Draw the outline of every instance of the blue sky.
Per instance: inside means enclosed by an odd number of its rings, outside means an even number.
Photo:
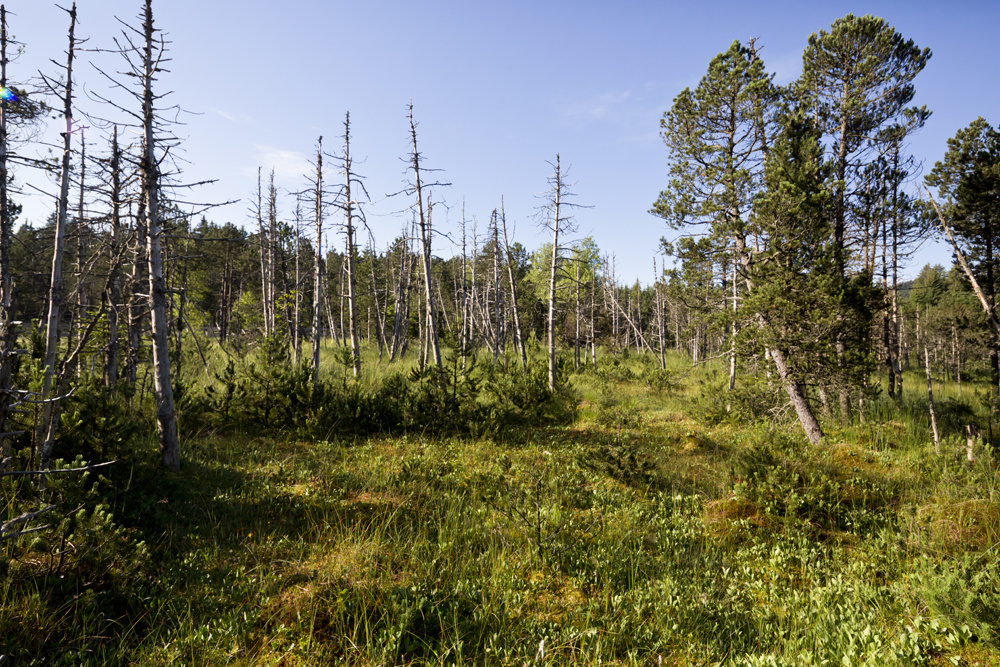
[[[807,37],[847,13],[879,15],[935,55],[916,81],[917,103],[928,105],[934,115],[911,143],[911,152],[929,168],[944,154],[946,139],[980,115],[995,125],[1000,121],[1000,96],[996,84],[1000,61],[994,30],[1000,19],[1000,3],[980,2],[672,2],[463,2],[442,0],[357,2],[156,0],[156,22],[171,41],[169,71],[162,76],[159,91],[174,91],[167,101],[195,114],[183,116],[184,181],[219,180],[191,195],[199,201],[243,200],[208,213],[213,221],[246,224],[258,166],[275,172],[278,186],[288,192],[303,188],[318,135],[328,151],[339,150],[345,111],[352,115],[352,149],[373,201],[366,208],[370,226],[380,247],[399,234],[408,219],[406,198],[385,198],[404,187],[408,142],[405,107],[412,99],[425,166],[443,170],[435,176],[453,185],[435,190],[435,226],[457,242],[462,209],[483,230],[502,196],[517,239],[531,250],[546,240],[534,217],[557,151],[576,193],[578,237],[592,235],[602,251],[616,255],[620,278],[649,282],[659,238],[674,233],[647,212],[666,182],[667,154],[658,135],[660,117],[683,87],[697,85],[711,58],[737,39],[757,38],[767,67],[783,83],[797,77]],[[67,16],[47,0],[7,1],[10,31],[27,46],[24,55],[9,68],[12,82],[59,70],[48,59],[64,62]],[[139,0],[80,0],[80,35],[91,38],[87,48],[108,47],[121,30],[115,16],[138,26]],[[905,274],[914,275],[925,262],[949,263],[944,246],[929,241],[917,253]],[[52,210],[52,198],[35,195],[26,200],[24,218],[39,224]],[[107,85],[90,65],[80,65],[77,80],[93,91],[105,93]],[[112,71],[119,62],[107,53],[81,54]],[[437,239],[436,255],[449,256],[456,250],[446,237]],[[108,115],[94,101],[80,98],[81,111]],[[295,202],[285,195],[278,213],[290,219]],[[47,181],[23,172],[19,177],[55,191]],[[341,243],[331,220],[328,242]]]

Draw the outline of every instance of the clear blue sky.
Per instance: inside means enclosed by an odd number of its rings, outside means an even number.
[[[352,112],[352,149],[373,200],[367,208],[369,223],[380,246],[399,234],[408,217],[405,198],[384,198],[404,186],[408,137],[406,106],[412,99],[425,163],[453,185],[435,190],[436,207],[435,226],[457,239],[463,199],[467,218],[477,218],[481,231],[504,196],[509,221],[516,223],[516,238],[531,250],[546,241],[534,217],[557,151],[561,156],[578,203],[592,207],[577,211],[578,237],[592,235],[603,252],[615,254],[621,278],[649,282],[658,239],[673,232],[647,211],[666,182],[667,154],[658,135],[660,117],[683,87],[696,85],[712,57],[737,39],[757,38],[767,67],[784,83],[797,77],[807,37],[847,13],[879,15],[935,55],[916,81],[918,104],[926,104],[934,113],[910,147],[928,170],[943,154],[947,138],[979,116],[1000,124],[1000,52],[994,39],[1000,8],[997,2],[637,2],[546,2],[390,1],[156,0],[156,23],[168,35],[172,60],[158,90],[175,92],[167,101],[199,115],[183,117],[185,180],[219,179],[192,196],[199,201],[244,200],[208,213],[213,221],[248,224],[248,201],[255,188],[257,166],[275,170],[278,185],[288,191],[303,188],[317,137],[322,134],[327,150],[338,150],[345,110]],[[60,70],[48,60],[64,61],[67,15],[47,0],[7,1],[10,31],[27,46],[24,55],[9,68],[11,82]],[[108,47],[121,29],[114,16],[138,26],[139,0],[80,0],[80,35],[91,38],[87,48]],[[929,243],[918,252],[906,273],[913,276],[924,262],[949,263],[944,246]],[[38,225],[52,210],[51,199],[36,196],[25,202],[25,218]],[[107,84],[90,65],[80,65],[77,79],[92,91],[106,92]],[[112,71],[119,65],[114,56],[82,54]],[[436,254],[449,257],[455,250],[446,239],[438,239]],[[285,196],[278,212],[288,220],[295,204]],[[103,114],[96,103],[81,97],[81,111]],[[18,177],[55,187],[23,172]]]

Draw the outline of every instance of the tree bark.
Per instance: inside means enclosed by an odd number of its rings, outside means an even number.
[[[311,363],[313,382],[318,384],[319,376],[319,358],[322,323],[321,311],[322,295],[322,233],[323,211],[322,135],[318,139],[314,197],[315,231],[314,277],[312,311],[312,336]]]
[[[924,349],[926,375],[928,388],[928,404],[931,421],[935,450],[937,454],[940,454],[940,442],[933,400],[932,377],[930,364],[929,351],[925,344]]]
[[[108,302],[108,341],[105,357],[105,380],[108,387],[115,388],[118,380],[119,310],[121,302],[121,279],[120,274],[121,240],[121,212],[122,194],[121,171],[121,151],[118,141],[118,129],[115,125],[113,132],[110,164],[111,242],[109,251],[110,261],[107,298]]]
[[[167,302],[161,253],[160,184],[159,164],[155,152],[156,140],[154,132],[154,98],[152,86],[158,63],[154,61],[154,33],[152,0],[146,0],[143,27],[145,42],[143,52],[143,144],[142,176],[146,197],[147,235],[153,352],[154,388],[156,400],[156,414],[159,448],[165,465],[176,472],[180,467],[180,450],[170,372],[168,330],[166,315]]]
[[[63,103],[64,107],[63,113],[66,127],[63,133],[63,151],[61,165],[59,198],[57,203],[56,226],[54,233],[54,246],[46,323],[46,347],[44,360],[43,399],[51,399],[52,384],[58,348],[59,324],[61,319],[63,300],[63,281],[62,268],[67,218],[71,161],[71,135],[73,128],[72,105],[73,77],[73,67],[75,45],[76,3],[69,12],[70,18],[69,43]],[[42,420],[38,425],[37,438],[37,452],[41,470],[48,468],[58,422],[58,414],[55,401],[48,400],[44,405]]]
[[[559,253],[559,239],[561,219],[561,201],[563,187],[559,153],[557,155],[554,178],[552,230],[553,237],[548,295],[547,342],[548,366],[548,387],[550,392],[554,392],[556,387],[556,374],[555,327],[556,295],[556,284]]]
[[[793,379],[783,351],[775,347],[770,347],[768,351],[775,365],[783,387],[787,393],[798,418],[810,443],[815,445],[821,442],[824,435],[820,426],[814,415],[806,397],[803,386]]]
[[[442,362],[437,330],[437,324],[431,283],[432,279],[431,268],[431,249],[432,239],[429,215],[425,216],[422,184],[420,170],[420,155],[418,151],[412,103],[409,107],[409,121],[413,150],[410,163],[414,173],[418,218],[422,249],[421,256],[424,278],[424,300],[426,308],[426,320],[428,340],[435,365],[441,368]]]
[[[502,204],[500,217],[502,226],[508,277],[510,288],[510,295],[513,320],[515,331],[515,339],[523,367],[527,367],[527,357],[525,343],[520,318],[517,297],[517,288],[513,270],[513,259],[511,253],[508,237],[504,209]]]
[[[352,367],[354,377],[359,377],[361,370],[361,357],[357,321],[355,261],[355,248],[353,214],[354,203],[352,199],[352,161],[350,155],[350,116],[348,111],[345,120],[345,132],[344,136],[345,148],[343,162],[345,178],[344,194],[345,198],[344,208],[345,214],[345,232],[346,240],[345,257],[347,277],[347,295],[349,315],[348,319],[351,339]]]
[[[12,378],[17,332],[14,322],[15,312],[15,296],[10,264],[10,249],[13,230],[13,223],[8,203],[8,146],[7,123],[7,99],[0,99],[0,433],[6,433],[7,416],[12,399],[13,382]],[[7,51],[8,37],[5,5],[0,4],[0,88],[7,89]],[[8,437],[0,436],[0,470],[11,452]]]

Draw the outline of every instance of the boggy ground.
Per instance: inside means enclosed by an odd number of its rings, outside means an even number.
[[[7,542],[0,602],[1,651],[15,664],[257,665],[400,664],[561,665],[879,665],[1000,665],[1000,478],[989,450],[979,445],[974,463],[965,462],[965,439],[948,417],[949,403],[974,405],[972,389],[944,388],[944,451],[934,452],[919,393],[908,394],[899,408],[885,399],[870,405],[864,422],[840,429],[829,424],[826,443],[811,448],[781,413],[773,425],[753,416],[753,391],[726,407],[711,371],[656,373],[649,362],[633,361],[573,377],[582,407],[570,426],[512,428],[488,438],[405,435],[305,440],[273,434],[203,432],[186,438],[183,471],[170,475],[157,467],[150,443],[104,482],[61,480],[55,493],[79,506],[53,530]]]

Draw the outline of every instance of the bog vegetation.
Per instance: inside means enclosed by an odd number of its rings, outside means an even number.
[[[113,42],[114,70],[128,72],[106,100],[92,92],[88,116],[107,136],[85,142],[74,121],[75,4],[70,10],[66,70],[29,87],[7,71],[13,40],[0,7],[0,655],[14,664],[138,664],[865,665],[1000,664],[1000,478],[995,455],[1000,437],[996,243],[1000,233],[1000,134],[982,119],[958,131],[926,178],[922,201],[905,141],[930,112],[910,105],[917,76],[931,55],[879,18],[847,16],[807,40],[802,79],[776,87],[754,44],[735,43],[713,60],[698,87],[679,93],[661,125],[670,177],[651,210],[682,233],[654,259],[654,283],[625,285],[594,239],[575,235],[572,197],[557,155],[541,220],[553,240],[532,253],[511,237],[502,202],[483,229],[461,217],[461,252],[446,258],[433,252],[436,183],[427,181],[412,105],[408,111],[410,185],[402,192],[413,218],[386,249],[366,243],[365,188],[352,166],[349,114],[336,155],[317,142],[315,164],[286,220],[274,178],[261,175],[250,221],[212,221],[212,208],[191,215],[169,157],[176,142],[158,109],[163,45],[147,0],[137,24]],[[34,168],[55,173],[58,205],[44,227],[17,226],[19,188]],[[897,279],[911,248],[938,228],[953,242],[955,267],[925,266],[914,282]],[[65,120],[58,163],[24,159],[53,112]]]

